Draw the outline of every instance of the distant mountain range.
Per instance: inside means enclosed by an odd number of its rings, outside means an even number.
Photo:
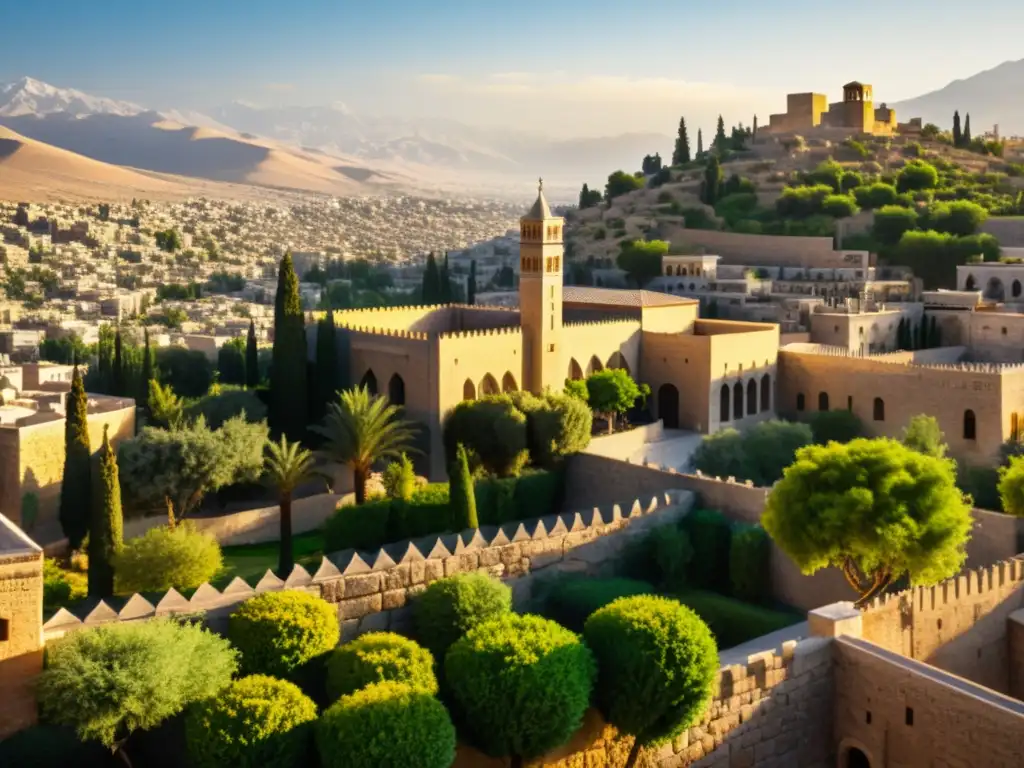
[[[953,81],[941,89],[910,99],[892,104],[900,120],[920,116],[926,123],[931,122],[945,129],[951,129],[954,111],[959,111],[962,119],[970,113],[972,132],[977,135],[990,130],[998,123],[1001,136],[1024,135],[1024,59],[1016,61],[1009,61],[967,78]]]

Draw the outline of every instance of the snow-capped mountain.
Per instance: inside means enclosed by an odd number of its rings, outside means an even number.
[[[14,82],[0,86],[0,116],[9,117],[28,115],[44,116],[56,113],[62,113],[76,117],[98,114],[109,114],[125,116],[136,115],[146,110],[135,104],[90,95],[74,89],[59,88],[29,77],[24,77]]]

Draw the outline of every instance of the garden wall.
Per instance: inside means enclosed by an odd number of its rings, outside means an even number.
[[[484,571],[508,580],[519,605],[530,597],[533,578],[567,572],[597,574],[606,570],[629,540],[653,527],[680,520],[693,506],[694,495],[683,490],[640,497],[629,506],[612,505],[487,528],[394,543],[374,552],[343,551],[326,556],[313,576],[298,564],[284,582],[268,571],[254,587],[237,577],[222,591],[203,583],[188,600],[173,588],[154,602],[137,593],[126,600],[99,601],[81,617],[61,608],[42,628],[47,642],[70,631],[113,621],[136,620],[171,614],[205,614],[210,625],[220,630],[228,614],[241,602],[255,594],[272,590],[298,589],[316,594],[336,605],[345,640],[368,630],[401,629],[410,619],[406,602],[431,582],[459,572]]]
[[[632,429],[608,435],[604,435],[592,438],[588,446],[585,450],[586,455],[595,455],[625,461],[643,449],[646,444],[659,441],[664,437],[663,421],[659,420],[651,424],[638,426]]]

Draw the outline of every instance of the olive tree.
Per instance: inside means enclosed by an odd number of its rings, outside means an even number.
[[[957,486],[953,461],[921,454],[892,439],[881,438],[808,446],[797,451],[796,460],[772,491],[760,522],[775,542],[808,575],[831,565],[840,569],[863,604],[905,574],[913,585],[930,585],[956,574],[964,564],[971,523],[970,506]]]

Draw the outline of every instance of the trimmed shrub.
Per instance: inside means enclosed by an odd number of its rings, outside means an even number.
[[[853,197],[843,194],[838,195],[830,195],[825,197],[822,202],[821,207],[822,212],[830,216],[837,218],[843,218],[855,215],[860,211]]]
[[[731,533],[731,524],[719,511],[702,509],[691,512],[683,521],[683,528],[689,535],[694,554],[690,562],[690,583],[700,588],[727,591],[729,584],[729,560]]]
[[[732,533],[730,552],[730,577],[732,593],[738,599],[754,603],[761,603],[769,595],[771,544],[768,535],[761,526],[751,525],[736,527]]]
[[[207,425],[212,429],[218,429],[230,419],[244,414],[246,421],[253,423],[264,420],[267,415],[267,408],[254,391],[241,388],[223,387],[219,393],[206,395],[185,407],[183,415],[190,420],[194,420],[201,416],[205,418]]]
[[[880,243],[892,245],[899,242],[904,233],[916,228],[919,216],[917,212],[913,209],[895,205],[884,205],[874,213],[874,222],[872,226],[872,234]]]
[[[656,746],[670,741],[699,720],[708,706],[718,674],[718,650],[708,626],[690,609],[673,600],[653,595],[621,598],[597,612],[586,621],[584,637],[597,662],[599,672],[595,695],[597,705],[607,720],[621,732],[634,735],[637,739],[627,766],[631,766],[641,747]]]
[[[386,495],[389,499],[408,501],[412,496],[416,488],[416,477],[413,465],[407,455],[403,453],[398,459],[389,463],[383,473],[383,483]]]
[[[449,468],[449,483],[451,515],[456,528],[463,529],[479,529],[479,523],[476,504],[475,490],[468,464],[466,449],[460,444],[457,449],[456,458]]]
[[[80,742],[71,728],[51,725],[35,725],[19,731],[0,742],[0,765],[15,768],[66,768],[70,766],[88,766],[92,768],[110,768],[123,764],[112,755],[109,749],[97,742]]]
[[[805,617],[796,613],[788,613],[746,603],[714,592],[699,590],[686,590],[674,596],[700,616],[712,630],[719,648],[726,649],[800,622]]]
[[[695,469],[713,477],[741,477],[745,469],[744,437],[734,428],[727,428],[715,433],[704,437],[694,454],[692,461]]]
[[[833,441],[843,443],[848,442],[863,435],[863,426],[861,420],[852,412],[845,410],[836,410],[832,411],[820,411],[813,414],[809,420],[815,443],[823,445]]]
[[[651,531],[647,538],[647,549],[661,587],[668,590],[680,590],[686,586],[689,566],[693,558],[694,552],[688,533],[675,525],[664,525]]]
[[[897,191],[894,186],[882,183],[876,183],[868,186],[859,186],[853,190],[854,197],[859,206],[866,209],[876,209],[896,203]]]
[[[555,513],[560,507],[560,498],[563,490],[564,474],[560,471],[543,472],[526,472],[517,479],[513,486],[514,520],[521,520],[544,516]],[[482,516],[480,524],[484,524]]]
[[[434,660],[430,652],[412,640],[397,634],[388,632],[370,632],[334,649],[331,653],[327,665],[327,692],[332,700],[351,694],[373,683],[391,681],[405,684],[434,695],[439,690],[433,667]]]
[[[744,467],[739,477],[753,481],[756,485],[765,486],[773,484],[782,477],[785,468],[793,463],[797,450],[813,441],[813,432],[807,424],[777,420],[770,420],[756,425],[743,434]]]
[[[70,601],[72,594],[72,585],[70,581],[53,558],[45,558],[43,569],[43,596],[44,610],[54,610],[65,605]]]
[[[324,523],[324,542],[325,552],[334,552],[349,548],[368,551],[378,549],[388,541],[388,529],[392,503],[390,499],[375,499],[358,506],[353,505],[341,506]]]
[[[552,468],[560,458],[582,451],[589,443],[592,432],[593,413],[585,403],[576,398],[560,394],[549,394],[539,397],[526,392],[518,392],[510,395],[515,406],[527,416],[527,438],[530,461],[538,467]]]
[[[388,517],[384,543],[397,541],[408,538],[417,538],[454,529],[455,525],[452,516],[449,484],[441,482],[429,484],[416,490],[408,502],[396,501],[392,502]]]
[[[514,404],[509,395],[494,395],[478,400],[460,402],[446,418],[443,429],[443,438],[447,461],[454,460],[458,443],[462,443],[471,454],[470,459],[474,467],[481,466],[488,472],[501,477],[514,476],[518,474],[529,458],[527,443],[527,418]]]
[[[433,582],[413,601],[414,635],[438,659],[442,659],[450,646],[469,631],[481,624],[510,612],[512,607],[512,590],[505,584],[482,572],[459,574]]]
[[[521,759],[535,758],[567,742],[580,726],[588,706],[596,670],[592,654],[576,634],[543,617],[507,614],[477,626],[451,647],[445,658],[445,678],[460,711],[465,717],[467,733],[486,754],[496,757],[511,756]]]
[[[552,586],[545,599],[543,613],[563,626],[577,632],[582,631],[586,620],[596,611],[621,598],[639,595],[654,594],[656,590],[652,584],[644,581],[625,578],[600,578],[566,577],[559,580]]]
[[[186,742],[190,765],[196,768],[287,768],[308,764],[311,744],[311,723],[317,719],[316,705],[293,683],[262,675],[252,675],[233,682],[215,696],[198,703],[189,709],[185,722]]]
[[[456,733],[447,711],[440,701],[423,690],[391,681],[372,684],[339,700],[325,711],[315,726],[316,740],[323,768],[397,768],[406,766],[420,768],[449,768],[455,759]]]
[[[142,536],[127,540],[120,552],[114,555],[115,591],[120,594],[139,592],[163,592],[173,588],[180,590],[194,588],[214,578],[221,569],[223,564],[220,546],[215,538],[199,531],[188,521],[181,521],[174,528],[162,527],[149,530]]]
[[[478,519],[481,525],[488,526],[494,526],[520,519],[519,508],[516,498],[516,492],[519,484],[535,475],[523,475],[518,478],[499,478],[489,477],[478,480],[475,484],[475,491]]]
[[[241,668],[244,674],[270,674],[274,676],[287,677],[297,672],[302,665],[334,648],[340,639],[340,630],[335,607],[320,598],[303,592],[289,590],[278,592],[266,592],[244,602],[229,618],[228,638],[241,653]]]

